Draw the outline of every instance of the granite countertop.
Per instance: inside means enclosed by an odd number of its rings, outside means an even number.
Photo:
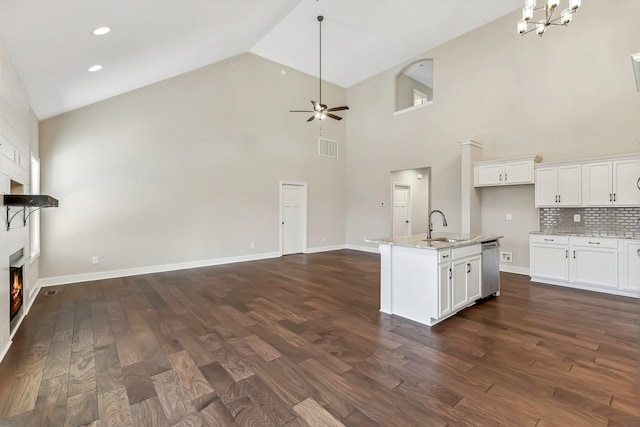
[[[422,249],[427,249],[440,250],[468,246],[502,238],[503,236],[499,235],[485,234],[471,234],[449,233],[433,233],[431,238],[450,238],[459,239],[459,241],[452,242],[440,241],[426,241],[426,233],[397,238],[377,238],[365,239],[365,242],[398,246],[412,247]]]
[[[553,231],[541,231],[537,230],[535,231],[531,231],[530,234],[551,235],[564,235],[568,236],[591,237],[613,238],[620,239],[625,239],[640,240],[640,232],[620,234],[601,232],[575,232]]]

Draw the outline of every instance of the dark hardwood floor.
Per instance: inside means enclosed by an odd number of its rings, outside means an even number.
[[[78,284],[43,289],[15,337],[13,345],[0,366],[0,426],[167,426],[321,426],[468,426],[640,426],[639,358],[640,310],[639,300],[531,283],[528,277],[502,273],[502,296],[473,307],[432,328],[378,312],[379,264],[378,255],[345,250],[308,255],[293,255],[275,259]],[[55,288],[59,294],[44,295]]]

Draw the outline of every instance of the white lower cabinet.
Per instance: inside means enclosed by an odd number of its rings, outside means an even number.
[[[622,241],[621,272],[621,287],[623,290],[640,293],[640,241],[630,240]]]
[[[568,250],[569,240],[568,236],[534,235],[530,235],[530,263],[531,275],[535,277],[540,277],[554,280],[569,281],[569,263]]]
[[[452,302],[451,287],[452,271],[450,262],[449,262],[439,264],[439,286],[438,293],[439,291],[438,299],[439,303],[438,308],[438,317],[441,318],[450,315],[452,312]]]
[[[464,307],[471,301],[474,301],[480,298],[480,283],[481,277],[480,273],[481,255],[473,255],[473,256],[455,259],[455,257],[452,262],[452,307],[454,311]]]
[[[597,238],[571,237],[571,271],[570,277],[573,282],[582,284],[614,288],[618,288],[618,239]]]
[[[593,237],[537,234],[531,234],[530,239],[530,270],[531,280],[541,282],[622,295],[633,296],[640,296],[640,256],[635,255],[637,259],[633,259],[632,252],[634,248],[640,251],[640,242],[624,239]]]

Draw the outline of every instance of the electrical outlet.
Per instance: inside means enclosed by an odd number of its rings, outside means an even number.
[[[253,241],[250,245],[250,248],[253,249],[255,248],[255,244]]]
[[[501,261],[504,262],[511,263],[512,261],[512,253],[510,252],[501,252]]]
[[[581,220],[580,214],[574,214],[573,218],[574,220],[574,222],[580,222]]]
[[[93,256],[91,260],[91,263],[94,264],[98,264],[99,262],[99,257],[97,256]]]
[[[511,213],[507,213],[506,216],[506,220],[511,221],[512,219],[512,215]]]

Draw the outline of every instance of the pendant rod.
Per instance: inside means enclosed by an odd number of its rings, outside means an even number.
[[[319,22],[319,103],[322,104],[322,26],[323,16],[321,15],[317,17],[317,18]]]

